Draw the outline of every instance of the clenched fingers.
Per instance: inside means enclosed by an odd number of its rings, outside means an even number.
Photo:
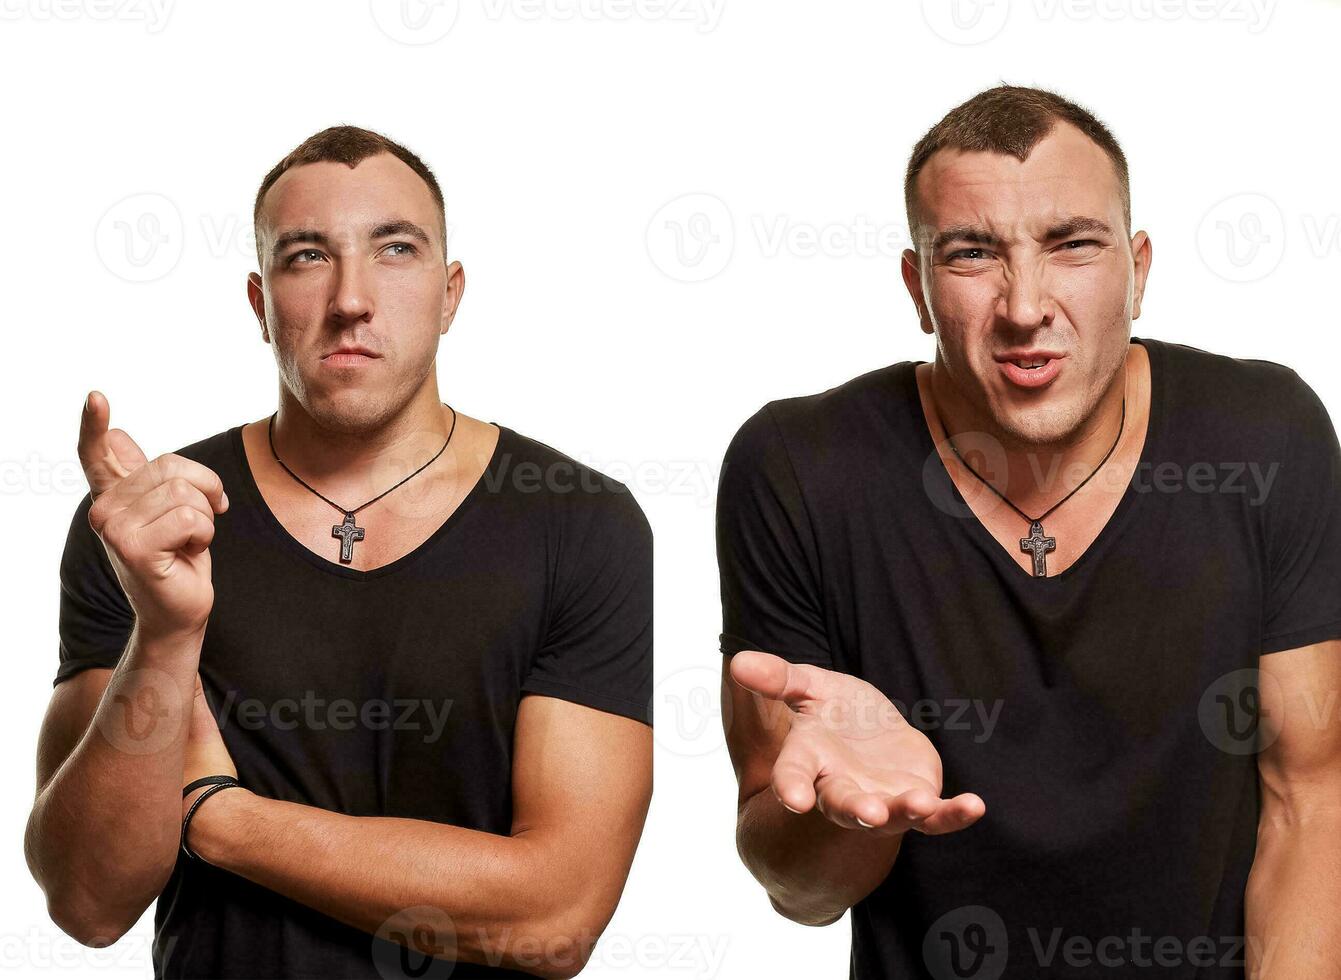
[[[214,517],[210,502],[198,487],[181,477],[175,477],[153,488],[107,520],[103,528],[104,537],[125,554],[136,552],[148,555],[183,550],[190,554],[197,554],[209,546],[215,530]]]
[[[183,481],[196,489],[208,504],[207,514],[220,513],[227,509],[227,500],[221,479],[216,472],[204,465],[175,453],[167,453],[147,462],[113,485],[94,501],[89,512],[89,522],[100,535],[104,527],[113,516],[130,507],[162,485],[177,481]]]

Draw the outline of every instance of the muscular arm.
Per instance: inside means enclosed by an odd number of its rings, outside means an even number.
[[[765,889],[775,910],[788,918],[805,925],[827,925],[839,919],[847,909],[870,893],[889,874],[899,849],[903,835],[880,836],[839,826],[815,808],[798,815],[782,805],[771,786],[773,767],[790,726],[791,712],[785,704],[763,699],[731,681],[729,656],[723,659],[722,693],[724,717],[728,719],[727,745],[738,782],[737,848],[744,864]]]
[[[1335,912],[1341,905],[1341,714],[1341,639],[1262,657],[1259,684],[1266,747],[1258,756],[1262,801],[1256,855],[1246,887],[1246,923],[1249,976],[1263,980],[1289,980],[1327,976],[1341,958],[1341,922]]]
[[[367,932],[444,958],[519,969],[550,977],[570,977],[580,970],[614,911],[627,876],[651,798],[651,729],[639,722],[558,699],[533,695],[522,698],[516,728],[513,768],[513,826],[507,837],[423,820],[387,817],[355,817],[230,789],[212,795],[192,819],[189,845],[205,860]]]
[[[36,796],[25,832],[24,849],[29,869],[46,895],[49,914],[61,929],[85,945],[108,945],[129,929],[163,889],[174,867],[179,843],[183,749],[188,727],[185,709],[191,704],[202,634],[176,639],[150,638],[135,629],[116,669],[89,668],[60,683],[53,692],[39,738]]]

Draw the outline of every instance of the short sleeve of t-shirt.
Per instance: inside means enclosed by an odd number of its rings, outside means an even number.
[[[1291,371],[1291,384],[1283,399],[1291,407],[1279,469],[1263,503],[1264,539],[1267,555],[1267,591],[1261,653],[1265,654],[1341,638],[1341,445],[1324,403],[1309,385]]]
[[[644,514],[625,486],[607,478],[597,490],[575,490],[559,538],[556,561],[554,595],[545,638],[522,685],[522,692],[559,698],[652,724],[652,533]]]
[[[824,622],[817,554],[812,527],[780,429],[770,406],[766,405],[742,425],[728,446],[720,472],[716,513],[716,541],[723,623],[719,649],[727,656],[746,649],[769,652],[793,662],[833,666]]]
[[[92,503],[91,494],[87,492],[74,511],[59,567],[60,592],[58,617],[59,663],[53,686],[87,667],[114,668],[124,651],[134,624],[134,612],[115,573],[102,542],[89,524],[88,516]]]

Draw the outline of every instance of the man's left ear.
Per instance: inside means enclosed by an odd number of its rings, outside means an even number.
[[[458,261],[452,261],[447,267],[447,287],[444,293],[444,299],[441,315],[441,324],[440,335],[446,335],[453,321],[460,304],[465,289],[465,278],[462,264]]]
[[[1131,320],[1139,318],[1141,310],[1141,303],[1153,258],[1153,247],[1148,234],[1144,231],[1140,231],[1133,239],[1134,285]]]

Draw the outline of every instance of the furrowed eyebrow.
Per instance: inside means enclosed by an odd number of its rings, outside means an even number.
[[[936,251],[951,243],[961,243],[988,246],[1000,246],[1004,240],[986,229],[970,225],[964,225],[945,229],[934,237],[931,250]],[[1112,229],[1100,219],[1082,216],[1076,216],[1067,219],[1052,227],[1044,234],[1043,242],[1052,242],[1083,233],[1096,233],[1112,237]]]
[[[932,251],[938,251],[946,245],[955,242],[961,242],[969,244],[993,246],[1001,244],[1002,240],[991,232],[974,226],[963,225],[950,228],[938,233],[933,240]]]
[[[1054,241],[1083,233],[1095,233],[1109,236],[1113,234],[1111,228],[1103,221],[1095,218],[1080,216],[1074,216],[1049,229],[1045,236],[1043,241]]]
[[[393,236],[402,236],[415,239],[426,247],[431,247],[431,241],[426,233],[416,224],[407,220],[392,220],[380,224],[373,228],[369,235],[370,241]],[[314,229],[295,229],[279,235],[272,249],[272,257],[277,257],[286,249],[295,244],[310,244],[326,247],[330,241],[327,235]]]

